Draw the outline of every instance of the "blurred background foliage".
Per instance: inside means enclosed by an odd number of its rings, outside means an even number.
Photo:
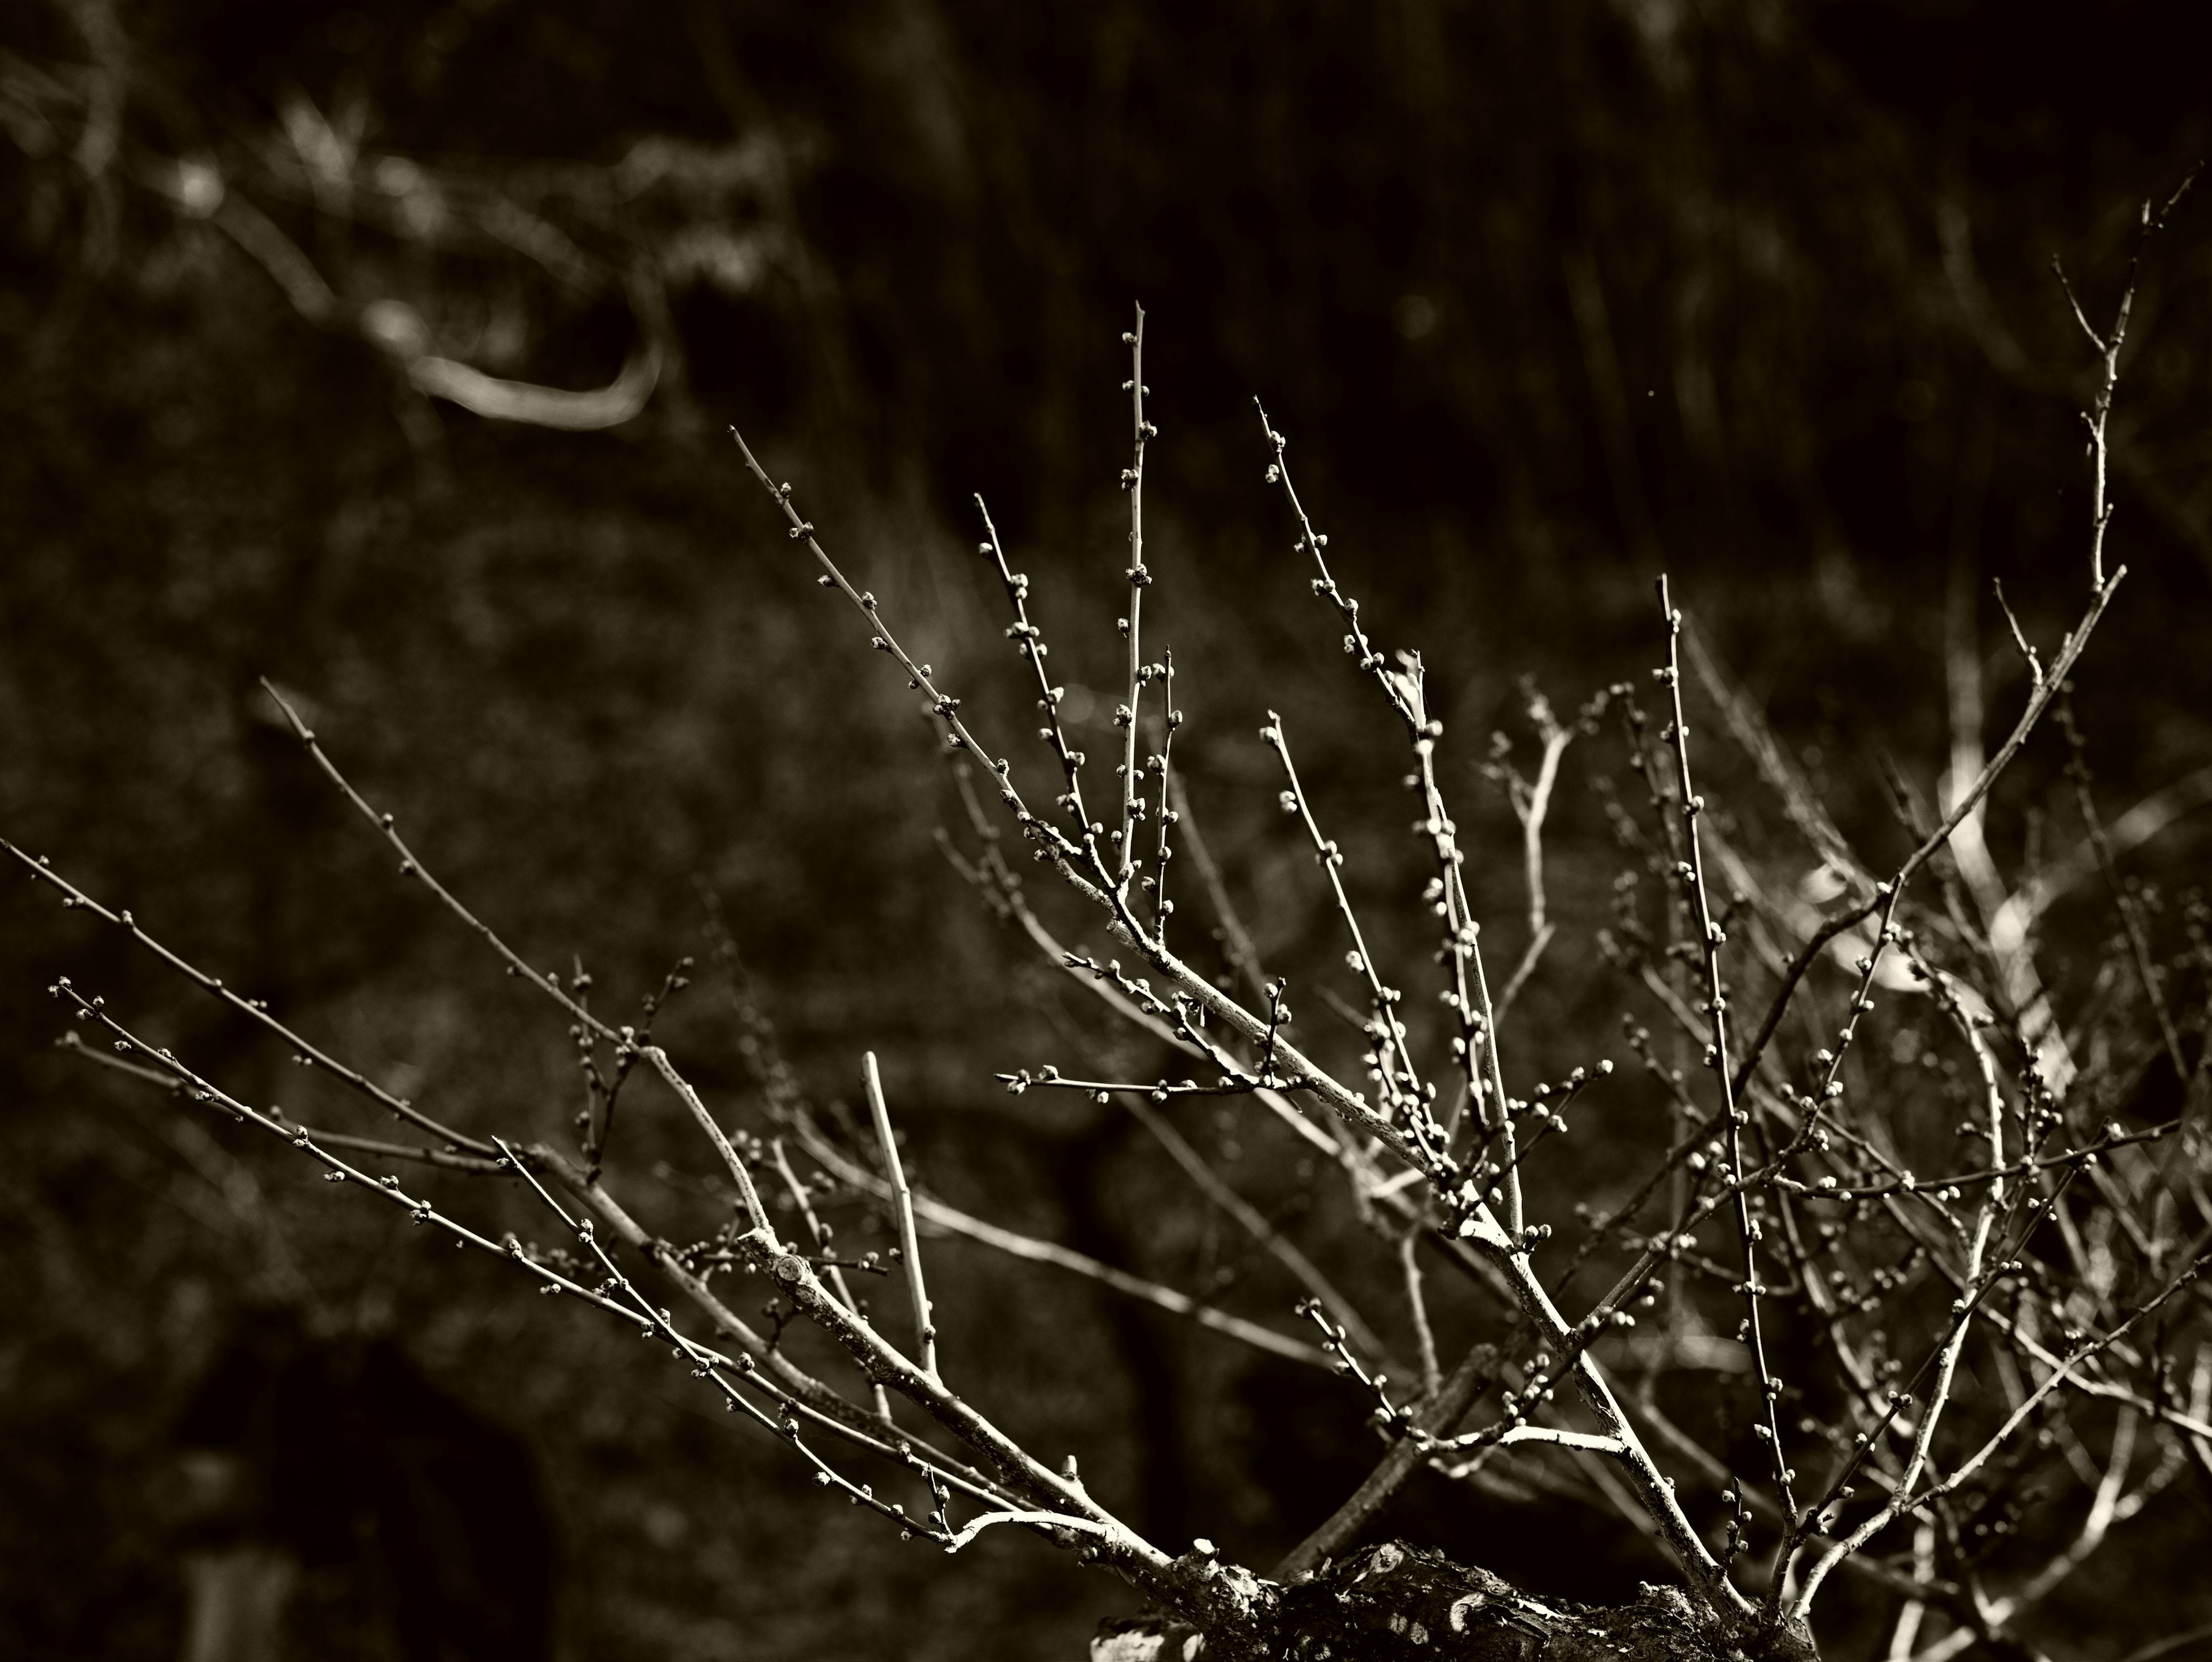
[[[1863,846],[1893,849],[1884,761],[1931,795],[1951,739],[1943,668],[1955,631],[1977,624],[1995,727],[2025,681],[1988,594],[2002,575],[2023,625],[2048,651],[2086,588],[2087,475],[2077,415],[2094,359],[2049,262],[2063,260],[2093,317],[2109,314],[2143,202],[2212,150],[2212,11],[2187,5],[1835,0],[605,0],[287,6],[237,0],[14,7],[0,26],[0,826],[304,1030],[467,1127],[562,1135],[580,1093],[556,1020],[396,876],[270,719],[258,676],[290,689],[363,790],[533,962],[581,963],[617,1006],[655,987],[680,953],[702,956],[661,1031],[726,1103],[749,1089],[725,989],[704,953],[702,890],[734,932],[807,1088],[850,1095],[860,1050],[879,1050],[924,1179],[948,1199],[1281,1321],[1289,1284],[1249,1255],[1118,1112],[1000,1094],[989,1075],[1024,1062],[1098,1056],[1144,1074],[1066,983],[1024,957],[944,864],[931,831],[957,807],[904,692],[820,594],[720,435],[738,423],[857,577],[1024,764],[1024,709],[970,494],[988,501],[1075,687],[1111,687],[1127,421],[1119,342],[1133,299],[1163,430],[1149,468],[1153,638],[1176,648],[1179,741],[1200,822],[1273,965],[1325,983],[1333,953],[1255,736],[1280,710],[1378,908],[1404,901],[1416,851],[1381,709],[1337,661],[1335,630],[1286,553],[1252,398],[1289,434],[1301,488],[1386,646],[1419,645],[1464,821],[1504,857],[1511,816],[1478,773],[1493,727],[1522,733],[1516,677],[1533,673],[1565,709],[1658,650],[1650,579],[1668,569],[1704,638],[1797,751]],[[956,1566],[816,1501],[783,1453],[731,1428],[647,1355],[51,1045],[70,973],[234,1092],[340,1120],[354,1111],[154,964],[14,880],[0,937],[0,1621],[26,1651],[88,1659],[173,1653],[180,1594],[160,1515],[161,1459],[179,1403],[240,1306],[285,1300],[332,1330],[388,1332],[453,1392],[523,1432],[538,1449],[562,1542],[563,1654],[702,1657],[1068,1655],[1120,1595],[1010,1531],[987,1536]],[[951,1243],[938,1250],[947,1356],[983,1403],[1036,1447],[1080,1453],[1086,1479],[1158,1540],[1204,1532],[1264,1564],[1305,1531],[1364,1468],[1358,1403],[1216,1342]],[[2113,807],[2204,764],[2212,663],[2212,203],[2186,207],[2145,271],[2116,420],[2116,555],[2132,568],[2081,678],[2100,794]],[[1554,824],[1555,911],[1569,921],[1518,1016],[1521,1067],[1542,1077],[1611,1048],[1622,991],[1590,941],[1615,862],[1589,786],[1597,744],[1572,752]],[[1617,1597],[1659,1563],[1625,1525],[1530,1489],[1410,1489],[1387,1525],[1565,1594]],[[1358,1227],[1334,1200],[1305,1211],[1295,1150],[1268,1129],[1208,1110],[1188,1126],[1249,1195],[1325,1253]],[[697,1154],[659,1099],[634,1098],[613,1160],[616,1180],[666,1219],[711,1215],[665,1172]],[[596,431],[484,418],[434,396],[467,372],[635,417]],[[342,1574],[307,1589],[318,1654],[389,1654]],[[1729,800],[1785,881],[1810,859],[1775,837],[1753,791]],[[514,1198],[434,1179],[441,1198],[496,1222],[537,1227]],[[1478,894],[1517,952],[1517,868],[1479,872]],[[2150,875],[2186,872],[2203,840],[2185,820],[2140,856]],[[2062,757],[2040,745],[2007,790],[2044,802]],[[2018,819],[1992,828],[2007,866],[2023,857]]]

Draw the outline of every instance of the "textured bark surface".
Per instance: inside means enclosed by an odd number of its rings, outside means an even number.
[[[1805,1634],[1771,1634],[1755,1645],[1728,1632],[1676,1589],[1643,1585],[1634,1602],[1614,1607],[1592,1607],[1528,1597],[1488,1571],[1459,1566],[1433,1552],[1392,1543],[1359,1550],[1311,1580],[1276,1592],[1249,1631],[1206,1633],[1177,1616],[1153,1615],[1104,1623],[1091,1645],[1091,1662],[1194,1662],[1199,1657],[1269,1657],[1297,1662],[1815,1662],[1817,1653]]]

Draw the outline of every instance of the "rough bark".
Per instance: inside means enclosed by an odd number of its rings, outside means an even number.
[[[1677,1589],[1642,1584],[1633,1602],[1615,1607],[1593,1607],[1529,1597],[1485,1569],[1458,1566],[1434,1552],[1388,1542],[1355,1553],[1309,1580],[1284,1588],[1261,1582],[1243,1603],[1253,1612],[1249,1625],[1202,1629],[1181,1616],[1156,1613],[1103,1623],[1091,1646],[1091,1662],[1195,1662],[1195,1659],[1281,1658],[1284,1662],[1818,1662],[1808,1632],[1732,1633]],[[1249,1574],[1224,1565],[1224,1577]]]

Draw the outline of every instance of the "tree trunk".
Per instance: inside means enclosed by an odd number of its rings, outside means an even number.
[[[1198,1659],[1282,1658],[1283,1662],[1818,1662],[1808,1633],[1783,1631],[1758,1636],[1729,1630],[1676,1589],[1642,1584],[1633,1602],[1616,1607],[1594,1607],[1530,1598],[1486,1570],[1461,1567],[1432,1552],[1389,1542],[1353,1554],[1308,1580],[1262,1596],[1253,1623],[1238,1630],[1206,1632],[1177,1616],[1155,1614],[1103,1623],[1091,1646],[1091,1662],[1194,1662]]]

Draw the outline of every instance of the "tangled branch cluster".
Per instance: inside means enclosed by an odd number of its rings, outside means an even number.
[[[1299,1589],[1435,1564],[1346,1555],[1391,1493],[1425,1465],[1480,1486],[1516,1460],[1632,1520],[1673,1559],[1683,1596],[1655,1603],[1678,1647],[1809,1654],[1816,1598],[1841,1568],[1894,1596],[1892,1653],[1933,1661],[2001,1636],[2192,1464],[2212,1476],[2212,1336],[2198,1275],[2212,1250],[2203,1045],[2212,945],[2201,902],[2174,914],[2119,879],[2065,697],[2125,570],[2106,567],[2103,448],[2129,307],[2094,339],[2103,380],[2088,416],[2095,488],[2086,606],[2047,661],[2015,630],[2030,690],[2009,734],[1928,813],[1903,800],[1910,852],[1883,864],[1851,845],[1745,705],[1717,681],[1722,713],[1818,859],[1827,910],[1766,881],[1717,829],[1686,700],[1684,617],[1662,577],[1650,700],[1626,684],[1601,689],[1566,722],[1530,691],[1540,763],[1525,776],[1500,745],[1486,769],[1514,810],[1528,940],[1500,980],[1486,961],[1460,825],[1447,801],[1421,657],[1378,647],[1293,484],[1285,436],[1261,415],[1267,462],[1354,673],[1371,685],[1406,742],[1433,959],[1401,977],[1380,963],[1279,716],[1261,728],[1358,987],[1355,1065],[1299,1024],[1198,833],[1176,766],[1174,657],[1146,642],[1145,318],[1130,331],[1127,599],[1109,783],[1073,740],[1044,636],[987,509],[978,552],[1004,589],[1052,778],[1033,794],[742,441],[742,460],[936,722],[969,821],[945,847],[982,899],[1044,959],[1174,1062],[1150,1078],[1042,1062],[999,1075],[1009,1091],[1071,1091],[1123,1105],[1304,1290],[1293,1323],[1270,1324],[953,1208],[909,1182],[872,1053],[864,1067],[869,1124],[826,1121],[782,1062],[726,934],[717,934],[759,1100],[743,1127],[708,1104],[651,1031],[679,971],[624,1025],[591,1008],[589,976],[536,970],[443,884],[271,687],[304,752],[417,882],[563,1014],[586,1089],[573,1150],[464,1132],[377,1083],[12,843],[6,849],[44,891],[129,937],[404,1127],[402,1141],[310,1125],[230,1093],[64,977],[54,983],[86,1054],[265,1134],[429,1230],[647,1337],[853,1504],[952,1553],[995,1524],[1024,1529],[1121,1577],[1157,1605],[1152,1626],[1101,1639],[1102,1654],[1145,1655],[1186,1629],[1221,1656],[1316,1653],[1359,1601],[1317,1608]],[[1185,1316],[1226,1340],[1347,1376],[1368,1397],[1382,1448],[1372,1472],[1317,1530],[1263,1575],[1206,1543],[1153,1543],[977,1409],[939,1355],[923,1233],[961,1235]],[[1543,831],[1568,750],[1610,743],[1626,784],[1601,778],[1625,866],[1605,953],[1662,1026],[1626,1018],[1627,1043],[1669,1113],[1668,1145],[1630,1187],[1541,1220],[1526,1179],[1574,1147],[1567,1111],[1620,1087],[1608,1058],[1528,1085],[1506,1022],[1558,932],[1545,896]],[[2113,958],[2078,1008],[2059,1008],[2032,926],[2056,893],[2048,870],[2008,886],[1982,833],[1993,786],[2053,712],[2069,740],[2090,868],[2111,880],[2118,928]],[[1248,1101],[1344,1187],[1404,1290],[1402,1313],[1365,1312],[1177,1130],[1175,1105],[1192,1097]],[[641,1073],[659,1080],[698,1127],[726,1221],[699,1242],[663,1240],[615,1194],[606,1160],[618,1113]],[[379,1169],[401,1162],[527,1182],[560,1245],[487,1234]],[[1435,1638],[1518,1629],[1633,1649],[1627,1630],[1543,1604],[1460,1570]],[[1714,1360],[1747,1387],[1750,1458],[1701,1442],[1665,1409],[1662,1385]],[[1062,945],[1008,857],[1007,825],[1059,884],[1099,913],[1124,957],[1104,959]],[[2066,1513],[2055,1548],[2024,1571],[1996,1549],[2021,1528],[2031,1476],[2047,1490],[2036,1527]],[[2175,1111],[2130,1129],[2118,1112],[2147,1064],[2181,1084]],[[1419,1648],[1431,1631],[1410,1590],[1364,1653]],[[896,1247],[840,1256],[837,1208],[888,1217]],[[846,1359],[835,1378],[806,1370],[782,1341],[792,1322],[816,1326]],[[1474,1311],[1486,1336],[1456,1358],[1439,1352],[1437,1300]],[[863,1275],[897,1283],[911,1328],[894,1328],[854,1292]],[[768,1290],[766,1326],[739,1313],[732,1281]],[[1214,927],[1188,928],[1170,892],[1194,888]]]

